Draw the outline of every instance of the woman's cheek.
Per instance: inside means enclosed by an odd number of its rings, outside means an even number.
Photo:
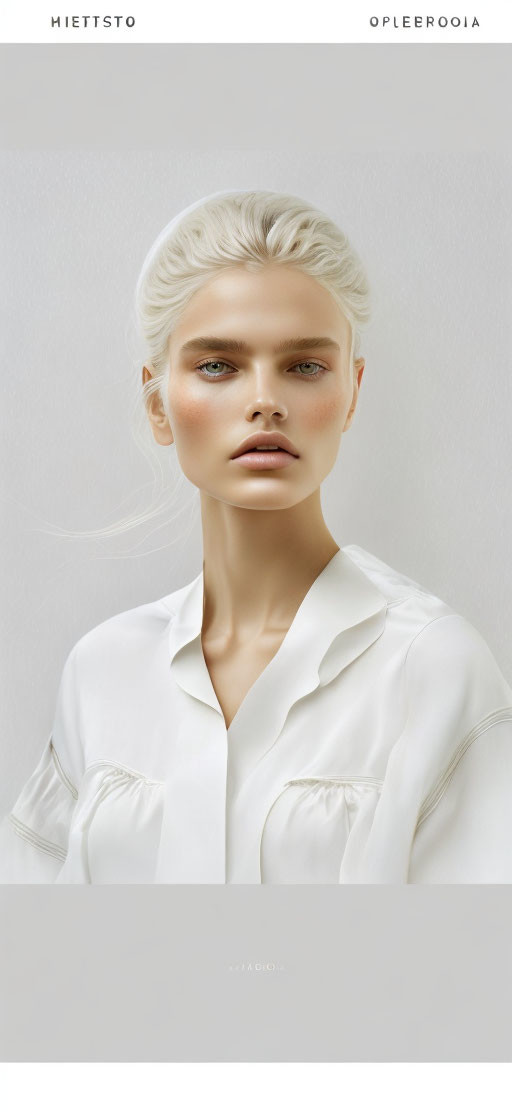
[[[303,429],[314,432],[331,428],[341,430],[349,406],[343,394],[336,393],[327,397],[319,395],[316,400],[312,400],[303,418]]]
[[[221,425],[222,411],[219,405],[200,396],[175,396],[169,403],[169,411],[175,431],[175,438],[179,439],[181,434],[187,439],[204,439],[207,433],[211,438],[214,428]]]

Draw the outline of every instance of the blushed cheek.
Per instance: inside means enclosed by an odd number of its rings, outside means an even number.
[[[186,395],[174,395],[170,397],[169,406],[171,421],[174,425],[174,433],[177,440],[181,437],[185,440],[204,440],[208,433],[209,437],[222,423],[222,411],[219,404],[201,397],[201,396]]]
[[[304,429],[313,432],[321,430],[341,430],[349,407],[343,394],[332,394],[331,396],[323,397],[319,395],[318,399],[311,401],[309,406],[303,417]]]

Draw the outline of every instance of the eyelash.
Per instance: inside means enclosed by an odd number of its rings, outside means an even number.
[[[299,374],[299,376],[306,380],[315,380],[320,378],[322,373],[326,372],[327,367],[322,366],[320,363],[306,359],[294,365],[310,364],[318,367],[317,373],[311,374]],[[196,370],[203,371],[205,366],[215,363],[228,366],[228,363],[220,359],[209,359],[204,361],[195,367]],[[204,375],[209,381],[220,380],[225,374],[212,375],[205,372]]]

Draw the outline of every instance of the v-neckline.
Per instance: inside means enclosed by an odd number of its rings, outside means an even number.
[[[266,663],[244,694],[229,724],[226,724],[224,713],[212,679],[211,673],[206,660],[202,640],[202,634],[199,635],[199,644],[201,657],[205,672],[208,676],[219,709],[222,716],[227,734],[229,734],[250,695],[253,689],[255,689],[261,679],[271,668],[276,659],[279,655],[289,634],[303,600],[302,600],[289,628],[283,636],[278,647],[272,656]]]
[[[223,730],[229,741],[237,744],[237,750],[248,756],[270,749],[280,732],[289,710],[294,703],[334,677],[337,672],[382,632],[388,602],[375,585],[340,548],[315,579],[300,604],[279,648],[248,690],[228,727],[218,700],[202,649],[201,633],[203,616],[203,570],[182,592],[169,632],[172,673],[183,691],[210,707],[222,721]]]
[[[224,713],[221,705],[206,661],[202,640],[202,627],[205,610],[204,563],[201,575],[202,592],[201,629],[199,635],[199,644],[204,671],[207,675],[216,701],[216,705],[223,719],[226,732],[229,735],[239,716],[243,718],[243,710],[249,701],[254,690],[258,690],[259,684],[263,677],[268,677],[283,648],[295,626],[306,600],[311,594],[315,586],[326,570],[340,553],[342,549],[338,549],[313,580],[300,602],[288,628],[283,637],[277,649],[254,680],[245,693],[236,711],[229,724],[226,724]]]

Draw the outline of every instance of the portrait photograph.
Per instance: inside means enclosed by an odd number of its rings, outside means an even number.
[[[44,945],[62,914],[69,947],[88,920],[112,956],[135,909],[152,932],[141,957],[165,952],[164,934],[180,912],[182,940],[197,904],[208,947],[196,974],[200,1002],[205,1000],[204,969],[218,994],[246,973],[269,972],[283,1016],[292,1014],[306,957],[289,931],[310,921],[316,937],[329,935],[307,982],[314,1007],[324,1008],[330,967],[339,988],[372,906],[425,931],[425,914],[437,904],[453,952],[459,926],[494,886],[497,910],[510,904],[512,877],[512,675],[510,571],[510,414],[511,161],[508,141],[489,136],[485,123],[507,60],[500,46],[480,45],[481,71],[456,49],[352,45],[165,45],[152,44],[109,58],[102,47],[3,46],[6,85],[18,51],[32,52],[30,89],[52,59],[46,109],[60,101],[71,70],[75,117],[7,132],[0,152],[4,377],[2,381],[3,731],[0,764],[0,884],[12,934],[25,906],[36,908]],[[198,1029],[192,995],[180,990],[189,1018],[150,1038],[144,1060],[414,1060],[434,1041],[434,1059],[473,1058],[482,1036],[445,1040],[425,1025],[387,1050],[381,1027],[334,1030],[328,1016],[315,1039],[310,1015],[286,1051],[280,1015],[269,1032],[229,1029],[221,1044],[207,1018]],[[127,99],[99,134],[99,103],[81,109],[81,77],[90,67],[95,51],[99,91],[114,76]],[[231,63],[236,77],[257,73],[264,61],[268,79],[263,105],[246,83],[238,118],[224,82]],[[187,113],[166,131],[164,105],[200,61]],[[450,110],[454,65],[475,110],[472,129]],[[140,1034],[107,1046],[108,1060],[140,1061]],[[290,100],[289,77],[318,72],[325,61],[325,76]],[[26,1049],[30,1060],[55,1060],[30,1027]],[[129,93],[136,68],[151,75],[152,96]],[[438,98],[423,121],[423,93],[435,69]],[[346,101],[360,72],[366,88],[354,113]],[[99,1029],[84,1060],[102,1060],[104,1040]],[[272,91],[287,90],[272,133]],[[251,937],[226,916],[244,912]],[[386,939],[369,955],[378,971]],[[348,939],[338,957],[341,918]],[[21,1035],[3,1050],[20,1053]],[[380,107],[379,89],[395,75]],[[105,887],[103,893],[60,888]]]

